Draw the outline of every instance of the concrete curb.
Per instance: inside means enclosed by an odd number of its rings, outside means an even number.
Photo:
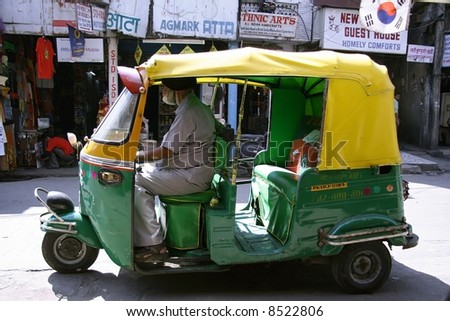
[[[442,170],[436,162],[422,157],[417,156],[412,153],[401,151],[402,163],[402,173],[407,174],[419,174],[423,172],[437,172]],[[425,156],[427,153],[421,152],[420,154]]]
[[[420,166],[416,165],[404,164],[402,164],[402,174],[422,174],[422,170],[421,170]]]

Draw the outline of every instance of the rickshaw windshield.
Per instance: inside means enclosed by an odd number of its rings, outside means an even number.
[[[131,127],[135,112],[139,96],[136,94],[132,94],[129,90],[125,88],[120,95],[115,103],[92,136],[92,140],[103,143],[120,144],[126,141],[131,131]]]

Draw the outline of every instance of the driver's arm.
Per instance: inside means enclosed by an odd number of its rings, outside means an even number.
[[[171,158],[173,155],[173,151],[169,149],[162,146],[158,146],[158,147],[151,149],[138,151],[137,154],[137,158],[138,162],[153,161],[154,161],[165,158]]]

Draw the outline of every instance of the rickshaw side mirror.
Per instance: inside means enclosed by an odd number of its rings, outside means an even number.
[[[118,68],[118,72],[121,80],[129,91],[133,94],[139,94],[141,93],[141,89],[144,86],[142,78],[139,72],[134,68],[119,66]]]

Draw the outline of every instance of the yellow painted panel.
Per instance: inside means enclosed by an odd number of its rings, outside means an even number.
[[[384,92],[369,96],[357,82],[350,80],[331,80],[329,84],[322,138],[319,169],[332,169],[361,168],[378,165],[401,164],[401,158],[398,146],[393,106],[393,87],[389,88]]]

